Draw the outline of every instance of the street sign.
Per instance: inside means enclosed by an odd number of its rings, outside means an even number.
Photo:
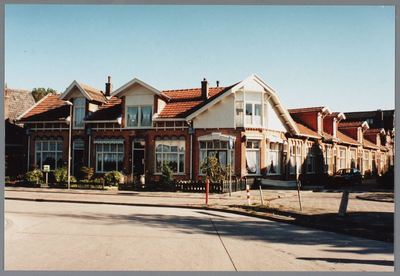
[[[50,165],[43,165],[43,172],[49,172],[50,170]]]
[[[229,136],[229,148],[232,149],[233,149],[233,140],[232,136]]]

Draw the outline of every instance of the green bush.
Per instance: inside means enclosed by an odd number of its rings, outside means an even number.
[[[41,171],[37,170],[32,170],[34,171],[30,171],[25,174],[25,177],[28,182],[33,182],[38,183],[41,178],[43,177],[43,173]]]
[[[107,184],[112,185],[113,185],[117,186],[120,181],[121,180],[123,179],[123,175],[120,172],[116,171],[111,171],[107,173],[106,173],[104,177],[105,180]]]
[[[231,170],[230,165],[224,166],[220,164],[218,158],[216,158],[216,153],[214,153],[211,157],[207,157],[201,161],[200,168],[202,172],[206,174],[206,179],[210,180],[213,183],[217,183],[221,181],[221,180],[225,180],[230,170]]]
[[[81,168],[81,172],[84,174],[84,178],[87,180],[90,180],[92,177],[94,173],[94,169],[93,168],[89,168],[84,166],[84,167]]]
[[[68,176],[67,169],[64,167],[60,167],[56,169],[55,169],[53,173],[54,173],[55,180],[58,182],[64,182],[68,181]]]
[[[173,181],[173,172],[170,166],[168,161],[165,161],[162,168],[162,174],[160,178],[160,182],[165,185],[167,185]]]

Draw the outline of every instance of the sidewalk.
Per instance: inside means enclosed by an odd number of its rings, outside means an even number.
[[[112,190],[86,190],[43,188],[23,188],[5,187],[5,200],[25,200],[59,202],[87,203],[96,204],[111,204],[141,206],[176,207],[209,209],[244,214],[319,229],[352,235],[377,240],[393,242],[394,236],[394,214],[393,193],[377,192],[362,193],[358,192],[350,192],[346,216],[339,216],[338,212],[342,196],[342,191],[331,192],[327,191],[314,192],[301,190],[300,194],[302,211],[300,208],[300,202],[297,190],[264,189],[262,192],[264,205],[261,205],[260,190],[250,190],[250,206],[248,204],[246,191],[234,192],[229,197],[229,194],[210,194],[208,204],[206,206],[206,195],[201,193],[159,192],[126,191]]]

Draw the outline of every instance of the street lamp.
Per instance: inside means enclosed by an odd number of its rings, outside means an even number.
[[[66,120],[69,125],[69,130],[68,149],[68,160],[67,177],[68,189],[70,189],[70,176],[71,162],[71,141],[72,123],[72,108],[73,104],[69,101],[68,100],[64,102],[70,106],[70,114],[68,118]]]

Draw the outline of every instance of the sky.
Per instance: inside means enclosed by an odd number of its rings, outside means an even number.
[[[395,65],[395,6],[192,6],[176,5],[172,6],[104,5],[5,5],[5,81],[10,88],[30,90],[38,87],[51,88],[62,94],[74,80],[103,91],[110,75],[114,90],[135,78],[139,79],[160,90],[165,90],[200,87],[202,79],[206,77],[212,87],[218,79],[220,86],[229,86],[256,74],[277,92],[286,108],[295,108],[327,106],[334,112],[394,109]]]

